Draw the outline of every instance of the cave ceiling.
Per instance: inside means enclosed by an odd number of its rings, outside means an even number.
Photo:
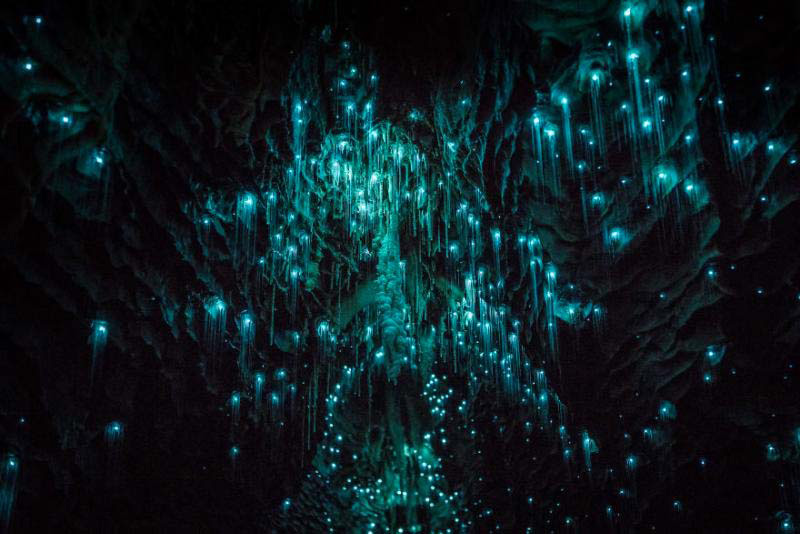
[[[9,532],[794,532],[800,519],[800,398],[796,365],[800,334],[800,178],[797,145],[800,6],[793,2],[552,0],[404,2],[296,1],[258,3],[50,2],[2,6],[0,67],[0,161],[3,171],[0,217],[0,524]]]

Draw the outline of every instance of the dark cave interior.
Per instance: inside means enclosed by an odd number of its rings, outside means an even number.
[[[800,526],[800,401],[797,366],[800,341],[799,2],[540,0],[404,2],[278,0],[259,4],[206,2],[44,2],[3,5],[0,37],[0,164],[5,170],[0,230],[0,529],[10,532],[795,532]]]

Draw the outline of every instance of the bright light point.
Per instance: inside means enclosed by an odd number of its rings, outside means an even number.
[[[763,89],[765,93],[766,92],[770,92],[771,90],[771,85],[767,84],[769,85],[765,85]]]
[[[561,104],[563,105],[567,105],[568,103],[568,99],[566,97],[562,97],[561,100]]]
[[[594,81],[598,81],[599,80],[599,76],[597,74],[593,74],[591,78],[593,82]]]
[[[24,66],[25,70],[30,71],[33,69],[33,64],[29,62],[26,62]]]
[[[38,16],[34,19],[35,24],[40,25],[43,21],[42,17]]]
[[[630,17],[632,12],[631,8],[628,8],[624,10],[623,15],[626,17]]]
[[[685,9],[685,10],[687,13],[691,13],[693,11],[694,7],[691,5],[687,5]]]

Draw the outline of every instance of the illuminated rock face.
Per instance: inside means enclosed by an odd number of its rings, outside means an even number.
[[[793,531],[800,511],[800,407],[796,397],[800,302],[797,70],[792,31],[799,13],[749,4],[733,13],[716,3],[532,1],[389,6],[290,3],[238,9],[53,5],[9,18],[1,73],[9,192],[3,199],[2,265],[8,303],[3,310],[0,518],[13,532],[65,530],[364,532],[611,531]]]

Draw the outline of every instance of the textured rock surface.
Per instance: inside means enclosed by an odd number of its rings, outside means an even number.
[[[5,192],[0,199],[0,267],[4,305],[0,311],[0,453],[21,461],[11,531],[359,531],[423,524],[422,530],[585,531],[773,531],[800,514],[800,410],[796,364],[800,338],[800,162],[796,165],[799,7],[718,2],[703,7],[702,39],[718,43],[697,49],[686,7],[670,1],[631,3],[639,73],[670,98],[662,139],[641,134],[640,143],[660,155],[647,170],[667,176],[662,197],[642,187],[645,149],[632,144],[620,103],[633,106],[623,3],[604,1],[538,2],[444,2],[382,6],[356,2],[266,2],[260,7],[156,4],[58,3],[3,8],[0,109]],[[520,321],[518,340],[530,368],[547,370],[551,413],[531,412],[538,396],[501,395],[500,379],[472,378],[447,360],[452,312],[465,297],[465,272],[483,267],[493,307]],[[299,144],[320,159],[354,153],[344,119],[351,101],[360,110],[371,104],[380,140],[423,158],[396,176],[426,175],[426,189],[396,186],[391,215],[354,216],[333,169],[290,174]],[[252,383],[240,383],[241,311],[249,310],[257,326],[250,365],[268,377],[264,414],[251,411]],[[421,505],[380,504],[341,495],[352,478],[419,493]],[[576,165],[569,167],[567,146],[557,147],[560,181],[551,180],[532,125],[534,115],[564,139],[571,125]],[[583,127],[593,131],[592,74],[602,75],[607,157],[592,161]],[[227,304],[227,324],[217,355],[206,347],[206,303],[214,295]],[[242,191],[258,194],[254,258],[243,254]],[[436,476],[436,490],[456,496],[445,505],[427,508],[420,461]],[[89,386],[96,320],[109,325],[102,365]],[[126,427],[116,477],[105,431],[111,420]],[[474,254],[456,229],[468,226],[460,201],[481,224]],[[430,412],[431,391],[454,389],[447,419]],[[558,296],[545,304],[548,264],[557,268]],[[231,423],[230,398],[235,390],[246,398],[238,424]],[[596,446],[590,473],[583,458],[586,434]],[[303,102],[302,142],[292,109]],[[658,416],[665,400],[675,405],[678,417]],[[563,122],[562,94],[568,94],[572,122]],[[332,468],[330,446],[344,459]],[[495,257],[493,229],[503,237]],[[298,248],[280,253],[276,240]],[[400,161],[377,151],[370,158]],[[343,365],[360,371],[352,381]],[[353,94],[334,89],[344,81]]]

